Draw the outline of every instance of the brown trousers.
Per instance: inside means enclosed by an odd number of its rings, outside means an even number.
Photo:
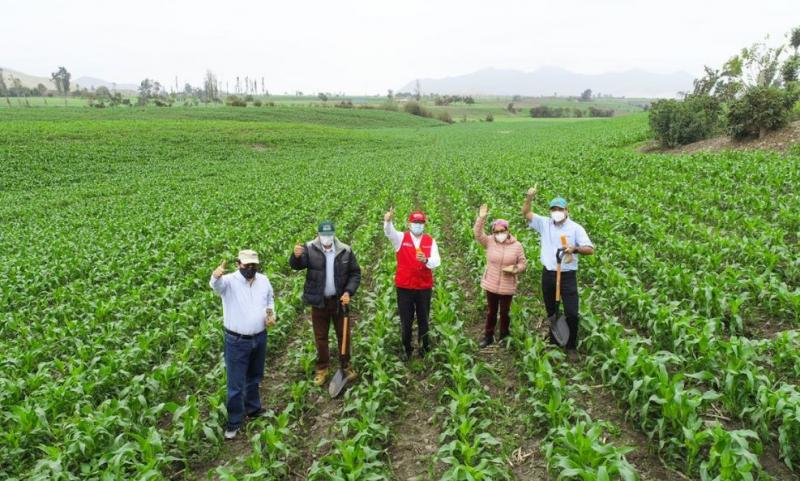
[[[349,367],[350,355],[350,332],[348,332],[348,343],[346,355],[341,355],[341,348],[343,329],[343,317],[339,308],[339,301],[337,298],[325,299],[325,307],[322,308],[312,307],[312,322],[317,352],[316,370],[328,369],[330,364],[329,339],[330,324],[333,324],[337,339],[337,351],[339,355],[340,366],[343,368]],[[350,325],[347,330],[350,331]]]

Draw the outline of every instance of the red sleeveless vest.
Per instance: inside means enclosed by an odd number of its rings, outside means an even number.
[[[396,252],[397,262],[397,268],[395,278],[395,283],[398,288],[421,290],[432,288],[434,283],[432,271],[416,258],[417,252],[412,240],[410,232],[405,231],[401,248]],[[430,258],[433,242],[433,238],[426,234],[423,234],[420,244],[420,248],[426,258]]]

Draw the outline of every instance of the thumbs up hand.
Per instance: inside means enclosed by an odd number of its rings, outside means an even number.
[[[213,271],[213,277],[218,279],[219,278],[225,273],[226,263],[226,261],[222,261],[220,265]]]
[[[304,248],[302,244],[298,243],[297,243],[294,248],[294,249],[293,253],[296,258],[300,258],[303,254]]]
[[[393,219],[394,213],[394,209],[393,207],[389,209],[389,210],[384,216],[384,221],[387,222],[391,221]]]

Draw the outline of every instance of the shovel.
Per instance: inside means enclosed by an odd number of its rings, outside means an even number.
[[[347,375],[344,369],[341,365],[329,384],[329,393],[332,399],[338,397],[343,391],[346,386],[348,380]],[[347,305],[343,305],[343,327],[342,342],[340,348],[341,355],[343,356],[347,353],[349,324],[349,308]]]
[[[552,337],[560,347],[564,347],[567,343],[569,339],[570,333],[569,327],[563,314],[556,319],[558,311],[558,306],[555,314],[547,319],[550,321],[550,332]],[[561,280],[561,264],[564,257],[564,248],[559,248],[556,253],[557,264],[556,275],[556,290],[555,299],[557,303],[560,302]]]

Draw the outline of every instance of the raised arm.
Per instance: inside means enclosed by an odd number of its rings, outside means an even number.
[[[533,217],[533,213],[531,207],[532,201],[536,194],[539,186],[535,186],[530,188],[527,192],[525,200],[522,211],[522,214],[526,221],[527,222],[531,221]]]
[[[303,244],[298,243],[295,246],[292,254],[289,259],[289,263],[290,267],[294,270],[300,270],[304,269],[308,267],[308,254],[307,250]]]
[[[225,269],[226,265],[226,261],[222,261],[221,263],[213,272],[209,283],[212,288],[218,295],[222,295],[225,291],[227,287],[227,280],[224,276]]]
[[[384,233],[387,238],[391,241],[395,251],[399,250],[402,244],[403,234],[397,231],[394,226],[393,221],[394,210],[392,207],[384,216]]]
[[[474,224],[473,229],[475,239],[484,247],[486,247],[488,242],[488,237],[484,232],[486,218],[488,214],[488,208],[486,204],[482,204],[479,210],[479,214]]]

